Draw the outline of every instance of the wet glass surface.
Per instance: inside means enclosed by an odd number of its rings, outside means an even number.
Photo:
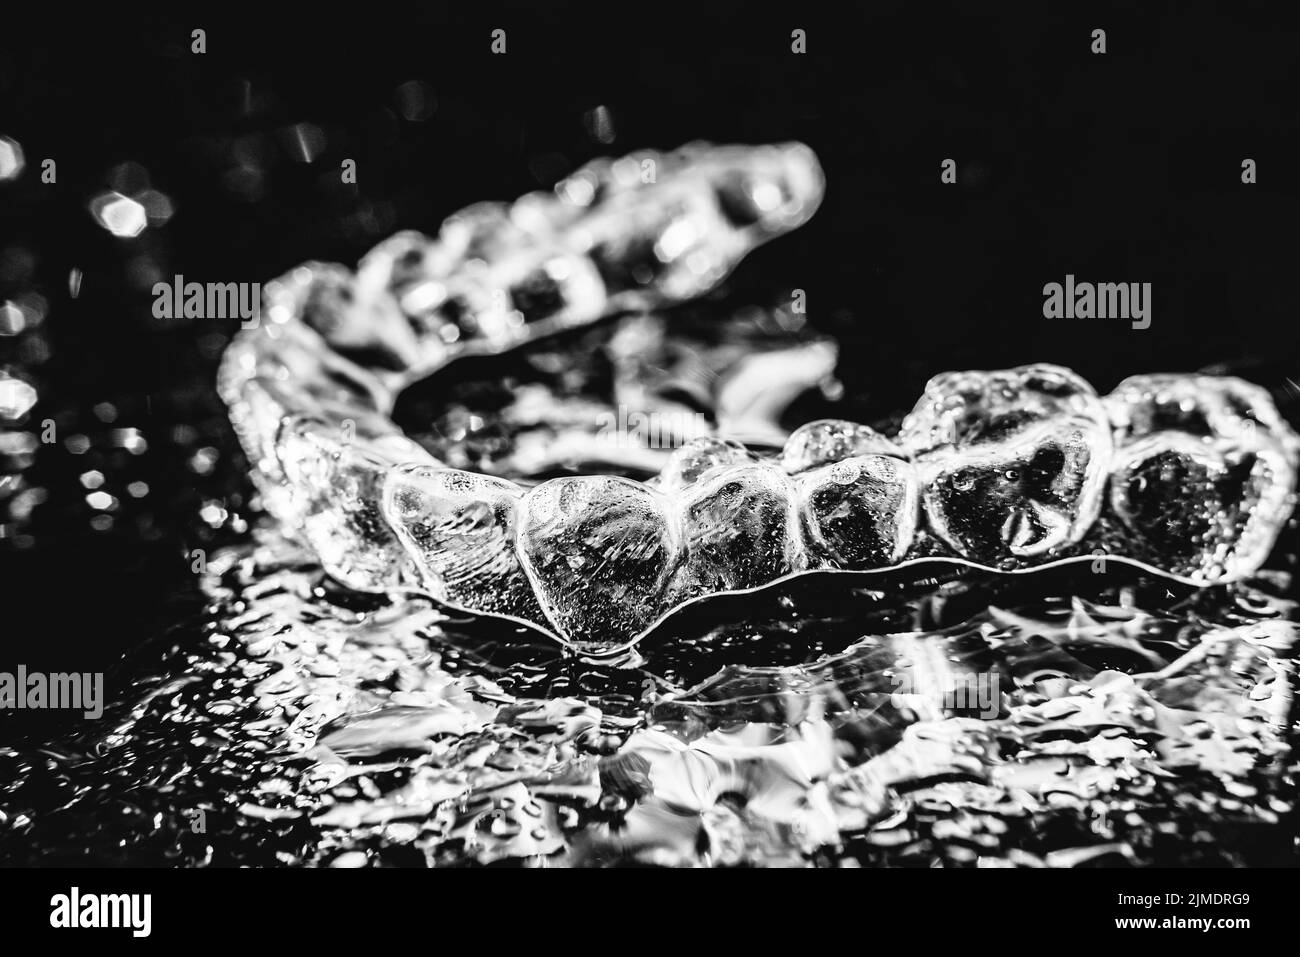
[[[0,751],[5,788],[3,854],[12,861],[357,866],[524,864],[1033,866],[1285,864],[1294,853],[1283,839],[1294,816],[1290,722],[1294,603],[1277,596],[1283,578],[1274,574],[1229,592],[1179,592],[1118,570],[1029,602],[997,580],[910,583],[911,598],[847,591],[834,602],[780,593],[749,606],[748,620],[709,627],[698,621],[656,636],[622,660],[593,662],[562,655],[551,641],[494,623],[447,619],[422,598],[395,604],[350,594],[325,581],[311,559],[272,530],[258,529],[251,542],[218,553],[202,583],[209,607],[133,658],[129,688],[93,732],[70,736],[51,748]]]

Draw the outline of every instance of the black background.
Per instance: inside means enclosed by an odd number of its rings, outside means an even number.
[[[41,389],[26,429],[53,417],[61,436],[87,434],[93,450],[77,457],[61,443],[40,448],[23,481],[49,493],[21,530],[26,548],[0,539],[0,668],[98,670],[199,606],[186,552],[231,538],[197,519],[205,501],[243,504],[243,470],[210,383],[233,322],[153,319],[147,277],[262,282],[309,258],[349,263],[397,228],[432,230],[464,204],[540,189],[595,155],[686,143],[803,140],[817,151],[829,180],[824,206],[807,227],[753,254],[730,282],[735,296],[765,304],[804,288],[813,323],[841,338],[849,415],[873,416],[910,406],[930,374],[1043,360],[1070,365],[1104,391],[1130,373],[1216,366],[1266,384],[1294,422],[1300,373],[1296,282],[1300,33],[1282,20],[1284,5],[1151,3],[1138,13],[1100,7],[1057,12],[1045,5],[984,12],[900,3],[840,4],[819,12],[803,4],[551,4],[388,9],[373,5],[138,15],[118,8],[34,19],[28,10],[0,25],[0,132],[23,144],[28,168],[18,181],[0,184],[0,299],[37,289],[49,300],[44,362],[23,361],[19,339],[0,339],[0,365],[16,366]],[[1119,320],[1044,320],[1041,287],[1069,273],[1085,280],[1153,283],[1153,323],[1142,332]],[[111,237],[86,210],[120,163],[138,163],[176,208],[171,220],[130,240]],[[79,474],[98,467],[122,505],[110,530],[94,530]],[[403,117],[399,86],[426,83],[437,103],[424,119]],[[138,427],[150,445],[141,457],[101,448],[110,428]],[[0,719],[0,740],[30,727],[49,734],[64,717],[23,713]],[[290,126],[314,123],[325,143],[311,163],[295,158]],[[582,114],[605,105],[618,135],[609,147],[589,136]],[[199,475],[187,463],[206,445],[220,450],[215,470]],[[262,169],[254,191],[233,172],[243,155]],[[507,30],[507,55],[490,54],[490,31]],[[955,158],[960,182],[940,184],[940,163]],[[1243,158],[1258,161],[1258,184],[1241,184]],[[357,185],[340,183],[342,159],[357,160]],[[57,184],[39,182],[44,157],[57,160]],[[1092,29],[1107,30],[1107,54],[1090,53]],[[190,53],[192,29],[207,30],[207,53]],[[791,53],[792,29],[807,30],[808,53]],[[78,299],[67,292],[70,269],[84,272]],[[151,492],[137,501],[122,490],[139,479]],[[105,424],[93,408],[112,402],[118,419]]]

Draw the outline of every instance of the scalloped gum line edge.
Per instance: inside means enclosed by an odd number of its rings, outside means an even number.
[[[384,594],[413,595],[428,599],[439,607],[463,614],[509,622],[525,628],[587,658],[597,659],[621,655],[633,649],[644,640],[687,609],[723,599],[756,595],[778,590],[795,581],[818,577],[846,577],[856,579],[879,578],[922,566],[953,566],[969,571],[985,573],[1001,577],[1034,576],[1068,567],[1098,561],[1098,556],[1087,554],[1060,558],[1040,565],[1016,569],[1000,569],[956,556],[918,556],[893,565],[870,569],[819,568],[798,570],[751,588],[707,593],[676,604],[624,643],[596,649],[570,640],[539,623],[507,614],[470,608],[440,598],[415,584],[388,589]],[[1121,565],[1199,590],[1227,585],[1228,581],[1211,583],[1197,581],[1126,556],[1106,554],[1104,560],[1109,564]]]

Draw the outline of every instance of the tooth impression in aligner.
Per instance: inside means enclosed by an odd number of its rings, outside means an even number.
[[[1174,573],[1209,583],[1248,574],[1264,562],[1294,503],[1295,460],[1300,451],[1300,440],[1279,415],[1265,390],[1237,378],[1188,375],[1145,375],[1126,378],[1105,401],[1116,426],[1117,448],[1111,479],[1110,506],[1150,554],[1146,556]]]
[[[1049,559],[1084,536],[1098,516],[1111,455],[1111,432],[1103,407],[1089,383],[1062,367],[1040,364],[999,371],[948,373],[931,379],[921,400],[903,422],[900,443],[914,456],[924,488],[924,508],[929,527],[963,557],[994,566]]]
[[[668,498],[638,482],[611,476],[583,476],[552,479],[529,491],[522,500],[518,525],[518,552],[544,611],[559,635],[581,650],[601,651],[630,641],[665,611],[664,591],[678,563],[678,538]]]
[[[892,456],[862,455],[814,468],[796,477],[805,536],[811,548],[835,567],[860,570],[887,566],[901,560],[911,546],[918,521],[919,483],[912,463]]]
[[[515,551],[518,505],[524,493],[522,488],[504,479],[442,467],[411,464],[391,471],[384,488],[384,514],[415,563],[421,584],[431,595],[453,606],[468,610],[509,616],[545,626],[547,622]]]
[[[391,469],[404,462],[435,461],[420,446],[400,434],[356,435],[354,422],[330,423],[316,417],[293,417],[283,424],[275,447],[289,485],[291,507],[298,520],[298,532],[319,557],[326,572],[353,589],[379,592],[400,584],[407,564],[406,557],[382,512],[383,485]]]
[[[678,493],[685,559],[672,595],[677,602],[712,593],[757,587],[807,566],[805,552],[798,530],[794,491],[788,476],[775,466],[765,463],[724,467],[706,472],[702,480]]]

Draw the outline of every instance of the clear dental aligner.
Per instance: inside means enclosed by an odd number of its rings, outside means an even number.
[[[523,621],[588,654],[624,649],[675,608],[704,596],[758,588],[789,576],[816,571],[870,571],[932,557],[1009,573],[1084,556],[1128,558],[1198,586],[1233,581],[1259,569],[1292,509],[1299,442],[1262,389],[1236,378],[1190,375],[1133,376],[1104,398],[1070,370],[1050,365],[937,375],[892,438],[850,421],[818,421],[795,430],[778,456],[761,456],[726,438],[698,438],[676,450],[660,474],[646,482],[601,474],[553,479],[529,488],[504,479],[446,467],[399,431],[389,416],[397,391],[464,354],[492,353],[609,315],[688,299],[709,290],[754,246],[806,221],[821,199],[823,180],[813,153],[798,145],[759,148],[691,146],[670,154],[640,154],[588,166],[546,194],[529,195],[514,204],[473,206],[448,220],[437,239],[399,233],[365,256],[355,274],[339,266],[308,264],[267,286],[262,325],[238,334],[223,360],[218,382],[268,512],[317,554],[329,575],[358,591],[421,590],[450,607]]]

